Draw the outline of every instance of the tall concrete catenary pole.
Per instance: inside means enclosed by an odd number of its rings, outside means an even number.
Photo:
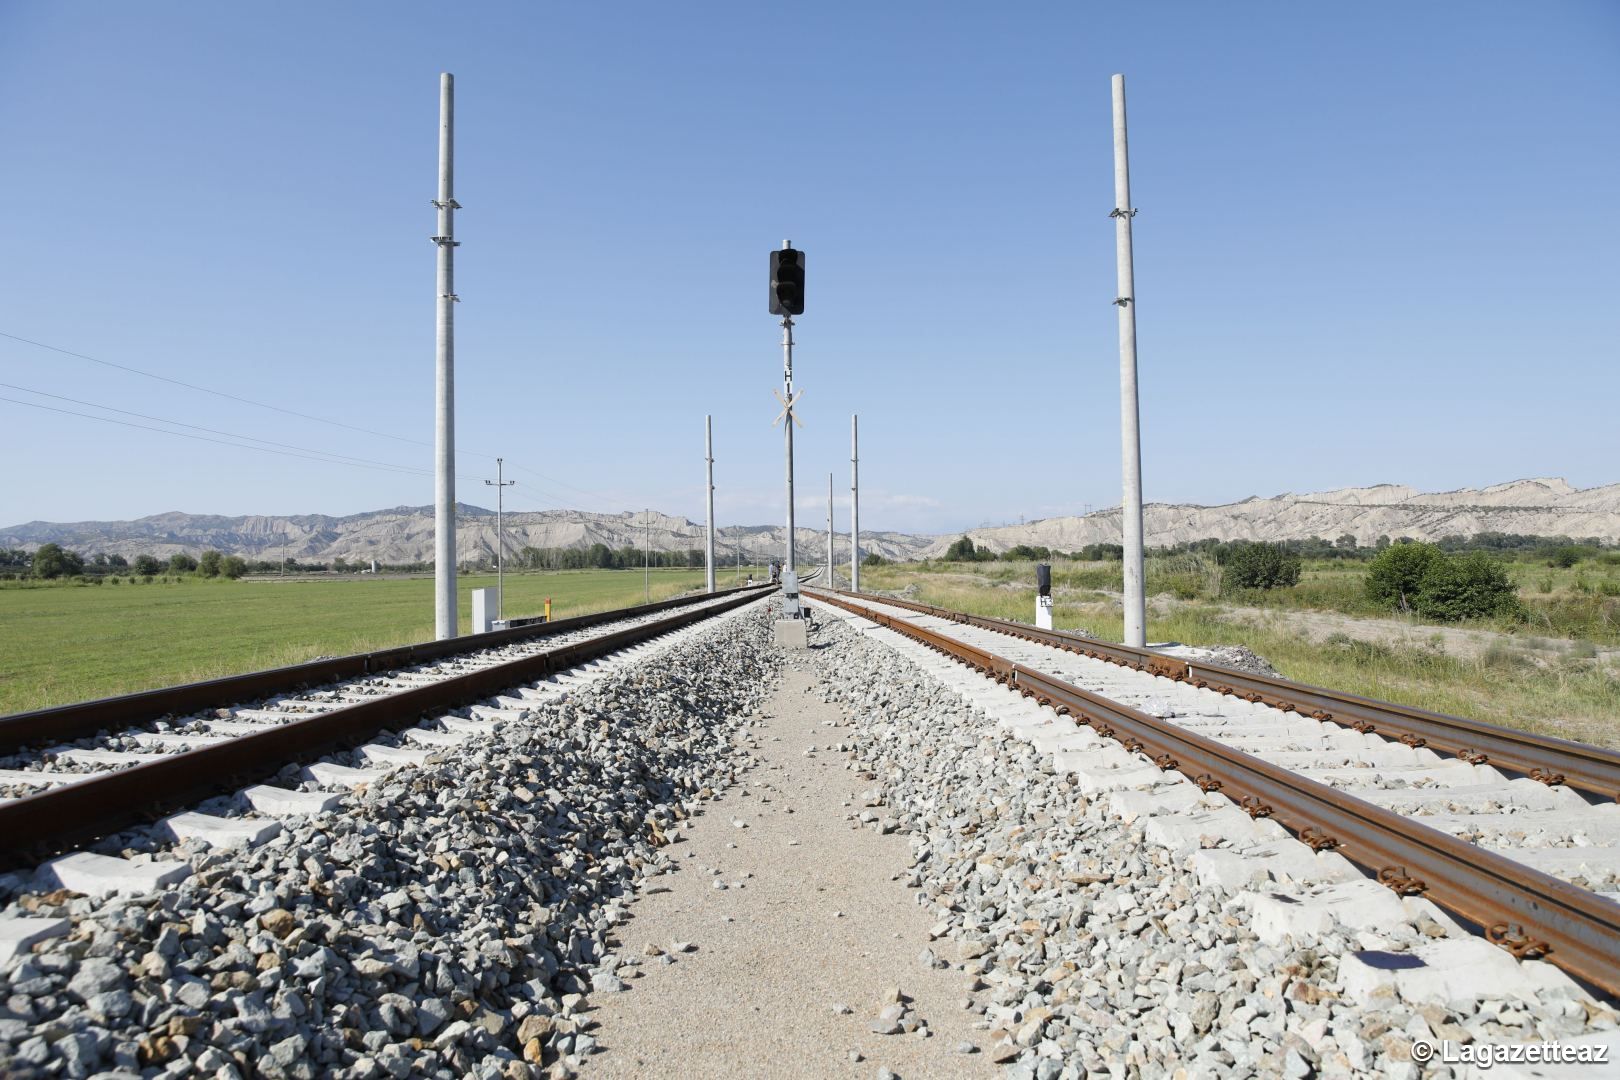
[[[859,571],[860,559],[858,513],[858,415],[852,415],[852,488],[851,545],[851,570],[850,574],[852,591],[859,591]]]
[[[828,586],[832,588],[832,580],[834,572],[833,552],[834,542],[834,530],[833,494],[834,480],[833,473],[829,472],[829,478],[827,512],[827,542],[826,563]]]
[[[453,197],[453,127],[454,79],[451,73],[441,73],[440,90],[439,157],[438,197],[433,201],[437,211],[437,234],[432,238],[437,246],[435,468],[435,622],[437,639],[457,637],[455,469],[454,420],[454,326],[453,305],[457,300],[453,284],[454,210],[459,208]]]
[[[715,570],[715,544],[714,499],[712,440],[712,416],[706,415],[706,454],[707,476],[706,491],[707,501],[706,556],[706,584],[707,592],[712,594],[716,591]]]
[[[1145,602],[1143,536],[1143,505],[1137,376],[1136,326],[1131,222],[1136,213],[1130,202],[1124,75],[1115,74],[1112,83],[1114,169],[1116,204],[1110,215],[1116,221],[1117,297],[1120,350],[1122,467],[1123,489],[1122,511],[1124,602],[1124,644],[1140,648],[1145,646]]]

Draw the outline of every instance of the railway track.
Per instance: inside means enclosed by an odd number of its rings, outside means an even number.
[[[755,586],[444,641],[408,646],[0,718],[0,871],[24,869],[85,842],[143,824],[157,823],[177,840],[238,843],[274,835],[276,815],[319,812],[335,805],[343,792],[448,751],[533,705],[557,699],[648,642],[749,603],[766,590]],[[78,852],[45,864],[46,876],[79,892],[101,891],[106,882],[159,883],[175,868],[118,866],[120,860]],[[186,811],[186,807],[237,788],[245,817],[222,817]],[[289,764],[301,765],[300,790],[260,782],[284,772]],[[470,718],[445,714],[470,705]]]
[[[1323,882],[1325,899],[1319,904],[1258,900],[1257,914],[1282,934],[1334,917],[1376,923],[1379,911],[1402,916],[1401,897],[1423,897],[1519,958],[1545,958],[1583,981],[1620,995],[1620,805],[1620,754],[1085,638],[883,597],[816,590],[810,596],[905,635],[970,667],[1090,731],[1063,722],[1037,737],[1079,778],[1082,791],[1108,795],[1125,815],[1146,817],[1150,835],[1192,855],[1206,877],[1236,890],[1276,880]],[[1307,846],[1276,843],[1291,836]]]

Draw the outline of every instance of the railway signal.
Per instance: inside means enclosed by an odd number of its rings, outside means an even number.
[[[784,240],[782,248],[770,253],[769,311],[780,316],[783,330],[784,378],[783,390],[775,395],[783,408],[774,421],[782,423],[785,435],[786,477],[786,530],[784,567],[790,569],[795,566],[795,534],[793,444],[794,425],[803,426],[796,413],[796,405],[803,392],[795,395],[792,383],[793,315],[803,313],[805,253],[793,248],[790,241]]]
[[[783,249],[770,252],[769,312],[774,315],[801,315],[804,310],[805,275],[805,252],[793,249],[785,240]]]

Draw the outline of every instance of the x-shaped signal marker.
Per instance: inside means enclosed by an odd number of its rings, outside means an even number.
[[[804,391],[801,390],[795,393],[789,398],[784,399],[782,393],[773,389],[773,393],[784,409],[773,419],[772,425],[783,422],[785,417],[791,418],[792,422],[802,429],[803,425],[796,413],[796,406],[802,398]]]

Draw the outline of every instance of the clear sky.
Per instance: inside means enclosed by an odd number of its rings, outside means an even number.
[[[0,131],[7,207],[0,332],[376,434],[199,392],[0,336],[0,397],[167,428],[64,398],[319,452],[322,461],[263,453],[0,401],[0,524],[187,513],[344,513],[431,501],[437,73],[457,75],[457,391],[462,499],[493,506],[494,454],[508,458],[513,508],[659,509],[702,520],[703,414],[713,413],[720,523],[769,523],[782,517],[778,328],[765,309],[767,251],[788,237],[808,252],[808,309],[798,326],[800,522],[823,522],[827,472],[847,504],[849,415],[862,414],[863,527],[930,532],[1111,506],[1120,495],[1109,75],[1127,74],[1130,109],[1146,498],[1203,503],[1389,481],[1435,490],[1556,474],[1582,487],[1620,481],[1620,4],[1593,2],[660,4],[60,3],[0,1]],[[332,453],[399,469],[333,463]]]

